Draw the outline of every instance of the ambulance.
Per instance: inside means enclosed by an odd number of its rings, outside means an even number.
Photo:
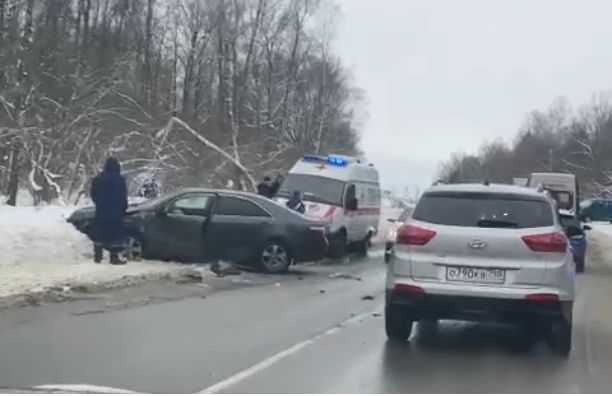
[[[579,218],[579,203],[580,201],[578,180],[574,174],[560,173],[531,173],[526,184],[530,187],[536,187],[541,186],[547,190],[557,202],[559,209],[570,211],[577,218]]]
[[[295,191],[299,191],[306,207],[305,216],[328,220],[328,236],[330,243],[330,255],[337,258],[345,255],[349,246],[354,247],[359,253],[366,254],[372,237],[377,234],[381,207],[381,195],[379,174],[375,167],[363,159],[341,155],[305,155],[292,167],[283,182],[275,198],[279,204],[285,205]]]

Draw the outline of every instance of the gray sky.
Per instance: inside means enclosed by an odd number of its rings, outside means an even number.
[[[573,106],[587,103],[594,92],[612,88],[612,53],[610,49],[612,0],[338,0],[341,10],[337,31],[336,49],[352,72],[357,84],[366,91],[368,118],[364,127],[362,145],[370,160],[378,166],[385,185],[414,184],[425,187],[430,184],[438,164],[456,149],[470,151],[478,149],[482,142],[500,137],[511,139],[529,111],[549,106],[557,96],[564,95]]]

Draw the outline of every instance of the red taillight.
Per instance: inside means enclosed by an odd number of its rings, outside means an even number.
[[[558,232],[552,233],[530,235],[522,236],[522,239],[527,246],[534,252],[561,253],[566,251],[568,244],[567,237],[563,233]]]
[[[553,303],[558,302],[560,301],[559,296],[559,295],[551,293],[542,293],[538,294],[530,294],[525,297],[527,300],[535,302],[548,303]]]
[[[401,293],[412,294],[425,294],[425,290],[423,288],[416,286],[408,284],[395,284],[394,290],[397,292]]]
[[[436,232],[431,230],[411,225],[402,225],[397,229],[396,242],[398,244],[417,245],[421,246],[426,245],[429,241],[435,237]]]

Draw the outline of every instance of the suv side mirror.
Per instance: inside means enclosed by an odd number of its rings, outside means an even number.
[[[356,198],[349,198],[347,202],[347,209],[349,210],[353,210],[353,211],[358,209],[358,199]]]

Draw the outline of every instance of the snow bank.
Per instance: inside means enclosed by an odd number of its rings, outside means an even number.
[[[125,266],[114,266],[107,264],[93,264],[93,248],[88,238],[79,232],[65,220],[75,208],[52,206],[30,207],[21,206],[13,207],[0,205],[0,299],[22,294],[39,293],[58,288],[65,290],[84,286],[115,287],[163,278],[169,274],[184,271],[190,267],[168,263],[143,261],[129,263]]]
[[[588,253],[596,257],[597,261],[605,265],[612,267],[612,224],[608,223],[588,223],[593,228],[589,231],[587,231],[588,241]]]

